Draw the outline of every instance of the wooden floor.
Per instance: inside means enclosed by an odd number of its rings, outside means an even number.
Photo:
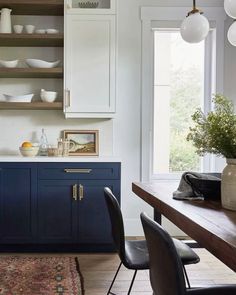
[[[82,255],[78,255],[81,271],[83,275],[85,284],[85,295],[105,295],[108,289],[118,265],[119,260],[116,254],[83,254]],[[190,282],[192,286],[202,286],[220,284],[236,284],[236,274],[224,265],[207,251],[203,249],[195,249],[202,261],[196,265],[187,266],[187,271],[189,275]],[[152,295],[151,287],[150,287],[148,271],[140,271],[137,275],[133,288],[132,295]],[[133,272],[122,268],[112,291],[118,295],[126,295]]]
[[[14,255],[24,256],[26,255],[39,256],[50,256],[54,255],[71,256],[77,256],[80,264],[80,269],[84,279],[85,291],[85,295],[106,295],[112,280],[120,261],[116,254],[48,254],[18,254],[14,253]],[[195,249],[201,259],[201,262],[195,265],[186,266],[190,282],[192,287],[208,286],[218,284],[236,284],[236,274],[208,252],[203,249]],[[148,271],[139,271],[136,278],[131,295],[152,295],[152,293],[149,281],[149,275]],[[112,291],[118,295],[126,295],[134,271],[130,271],[122,267]],[[12,253],[7,254],[5,253],[0,255],[13,255]]]

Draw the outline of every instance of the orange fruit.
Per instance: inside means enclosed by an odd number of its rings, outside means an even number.
[[[32,147],[33,146],[31,142],[23,142],[22,145],[22,147]]]

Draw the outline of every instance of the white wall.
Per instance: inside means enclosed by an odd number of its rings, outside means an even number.
[[[113,155],[122,158],[122,207],[125,219],[126,230],[128,235],[141,235],[142,233],[139,217],[140,212],[144,210],[151,213],[152,211],[147,205],[133,194],[131,190],[131,185],[133,181],[139,181],[140,177],[140,107],[141,83],[140,79],[141,73],[141,33],[140,6],[191,6],[192,1],[188,0],[117,0],[118,4],[118,45],[117,68],[117,115],[115,120],[97,120],[75,119],[65,120],[61,111],[12,111],[0,110],[0,126],[1,130],[0,143],[0,153],[7,152],[11,154],[17,153],[18,147],[22,141],[34,138],[39,137],[41,128],[45,127],[50,142],[55,142],[59,135],[61,130],[68,129],[100,129],[100,155],[105,156]],[[225,94],[230,96],[236,100],[236,84],[234,81],[234,73],[236,69],[236,48],[231,47],[226,40],[225,77]],[[203,1],[198,1],[199,6],[203,5],[208,6],[219,6],[224,2],[220,0],[213,0]],[[0,79],[0,92],[7,89],[5,85],[7,81],[4,79]],[[34,84],[35,89],[40,88],[41,82],[39,81]],[[8,53],[0,51],[0,59]],[[29,51],[19,53],[21,56]],[[22,89],[28,88],[25,84]],[[12,91],[15,91],[12,85]]]

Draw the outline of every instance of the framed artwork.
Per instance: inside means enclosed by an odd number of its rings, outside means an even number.
[[[70,148],[69,155],[72,156],[98,156],[99,152],[99,134],[98,130],[64,130],[64,139],[66,139],[70,140]]]

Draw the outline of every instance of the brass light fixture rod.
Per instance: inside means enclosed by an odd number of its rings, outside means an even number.
[[[196,0],[193,0],[193,8],[187,15],[187,17],[191,15],[192,14],[198,13],[202,14],[204,13],[200,11],[196,6]]]

